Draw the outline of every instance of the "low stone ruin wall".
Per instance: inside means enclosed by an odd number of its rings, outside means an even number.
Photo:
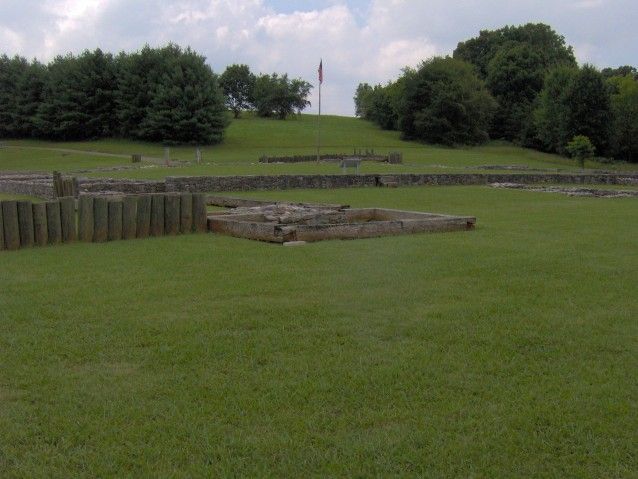
[[[372,153],[352,154],[332,154],[314,155],[271,156],[264,156],[260,157],[259,162],[264,163],[292,163],[320,161],[332,161],[336,162],[348,159],[356,159],[364,161],[384,162],[387,163],[398,164],[402,163],[402,154],[399,152],[394,152],[387,155],[380,155]]]
[[[14,175],[4,175],[0,176],[0,193],[30,196],[46,199],[54,198],[54,191],[52,175],[22,175],[16,174]]]
[[[604,174],[524,174],[412,174],[378,175],[373,174],[351,175],[338,174],[330,175],[287,175],[221,176],[166,177],[166,191],[187,191],[196,192],[300,189],[320,189],[382,186],[389,183],[395,186],[451,185],[486,185],[492,183],[556,184],[625,184],[638,178],[637,174],[630,175]]]

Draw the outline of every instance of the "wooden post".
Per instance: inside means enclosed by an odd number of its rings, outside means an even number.
[[[148,238],[150,230],[151,214],[151,195],[143,195],[138,198],[137,205],[137,217],[136,238]]]
[[[5,248],[8,250],[16,250],[20,248],[20,242],[19,225],[17,203],[16,201],[3,201],[1,206],[3,213],[4,237]]]
[[[193,223],[193,231],[195,232],[202,233],[207,231],[207,212],[205,199],[205,195],[201,193],[194,193],[193,196],[193,213],[192,217]]]
[[[1,251],[5,248],[4,231],[3,216],[1,204],[0,202],[0,251]]]
[[[71,179],[72,183],[72,191],[73,195],[75,198],[79,198],[80,191],[79,186],[79,182],[77,177],[74,177]]]
[[[141,161],[142,155],[140,154],[132,154],[132,163],[140,163]]]
[[[83,195],[79,199],[79,223],[78,227],[79,233],[79,240],[85,242],[92,242],[94,233],[94,199],[90,196]]]
[[[122,239],[122,222],[123,204],[122,200],[112,200],[108,202],[108,240],[111,241],[118,240]]]
[[[72,189],[73,185],[72,180],[69,178],[64,178],[62,181],[62,196],[65,197],[72,197],[73,193]]]
[[[46,202],[47,225],[48,239],[48,244],[59,244],[62,240],[62,231],[61,222],[60,205],[59,201]]]
[[[177,193],[170,193],[165,196],[165,234],[170,235],[177,235],[180,230],[180,195]]]
[[[193,207],[192,208],[193,201],[193,197],[191,193],[181,193],[180,198],[180,232],[183,234],[191,233],[192,229]]]
[[[60,199],[60,214],[62,230],[62,241],[66,243],[69,242],[73,242],[77,240],[76,214],[75,207],[75,199],[72,197],[65,197]]]
[[[29,201],[18,201],[17,204],[19,227],[20,239],[21,247],[33,247],[34,243],[34,227],[32,203]]]
[[[54,195],[57,199],[58,198],[63,196],[62,180],[60,172],[54,171],[53,174],[53,179]]]
[[[151,197],[151,211],[150,234],[153,236],[162,236],[164,233],[164,194],[153,194]]]
[[[138,199],[137,196],[131,195],[124,197],[123,201],[122,222],[122,239],[136,239],[137,219],[137,203]]]
[[[108,201],[106,197],[95,197],[93,202],[94,206],[94,213],[93,242],[102,242],[107,241],[108,237]]]
[[[33,221],[34,229],[34,240],[36,245],[41,246],[46,246],[48,242],[47,220],[46,207],[46,203],[34,203],[32,206]]]

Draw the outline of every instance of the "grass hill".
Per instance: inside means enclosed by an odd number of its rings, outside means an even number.
[[[380,154],[396,150],[403,152],[404,165],[386,165],[366,162],[361,172],[471,172],[473,167],[489,165],[520,166],[531,168],[576,170],[576,163],[565,158],[518,147],[509,144],[494,142],[485,146],[462,148],[449,148],[402,141],[398,132],[384,131],[370,123],[356,118],[333,116],[324,116],[321,120],[322,153],[350,153],[354,148],[373,149]],[[340,171],[334,164],[314,163],[287,165],[264,165],[257,163],[260,155],[316,154],[316,116],[303,115],[283,121],[247,116],[238,120],[233,120],[228,129],[223,144],[203,148],[203,164],[168,169],[154,164],[144,164],[142,168],[118,172],[92,173],[103,176],[122,176],[138,178],[161,178],[168,175],[200,175],[311,173],[336,173]],[[101,140],[92,142],[67,142],[13,141],[8,143],[12,148],[0,149],[0,170],[53,170],[70,171],[129,164],[128,154],[136,153],[159,158],[163,157],[163,145],[117,140]],[[195,148],[186,146],[171,147],[171,158],[192,161],[195,157]],[[591,168],[610,168],[593,162],[586,165]],[[77,151],[91,151],[93,156]],[[75,151],[58,151],[54,149],[66,149]],[[106,155],[125,155],[120,158]]]

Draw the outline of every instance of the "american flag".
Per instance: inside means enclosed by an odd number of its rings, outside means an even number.
[[[318,79],[320,84],[324,83],[323,82],[323,73],[322,60],[320,60],[320,63],[318,69]]]

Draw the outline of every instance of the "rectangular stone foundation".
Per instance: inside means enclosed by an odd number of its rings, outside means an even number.
[[[237,237],[279,243],[298,241],[309,242],[334,239],[356,239],[405,234],[467,230],[474,228],[476,217],[455,216],[377,208],[364,208],[360,209],[344,209],[345,223],[323,223],[319,221],[314,224],[283,224],[267,221],[264,215],[256,214],[234,215],[225,213],[210,215],[208,219],[209,230],[216,233]]]

